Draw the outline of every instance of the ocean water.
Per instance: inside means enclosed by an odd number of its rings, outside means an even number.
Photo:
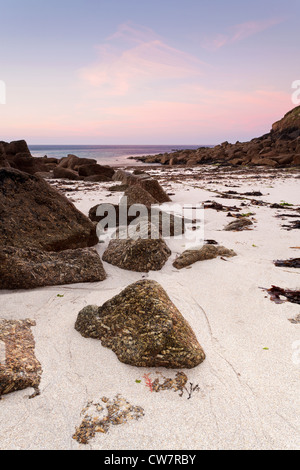
[[[128,160],[128,156],[134,156],[153,155],[168,152],[168,153],[176,150],[193,149],[198,149],[201,145],[197,145],[117,145],[29,145],[29,148],[33,156],[37,157],[41,157],[45,156],[59,158],[65,157],[69,154],[74,154],[79,157],[88,158],[92,158],[98,161],[99,163],[109,165],[126,165],[142,164],[133,160]]]

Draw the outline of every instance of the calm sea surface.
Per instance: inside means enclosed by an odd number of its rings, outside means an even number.
[[[65,157],[69,154],[74,154],[79,157],[90,158],[96,159],[99,163],[111,165],[135,164],[135,160],[128,160],[129,155],[130,156],[153,155],[161,153],[170,152],[177,150],[190,149],[197,149],[202,145],[197,145],[123,145],[57,145],[28,145],[33,156],[38,157],[44,156],[60,158]]]

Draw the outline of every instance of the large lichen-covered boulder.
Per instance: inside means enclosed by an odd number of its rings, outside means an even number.
[[[92,246],[98,243],[95,225],[84,215],[63,195],[51,186],[42,178],[12,169],[0,169],[0,245],[5,246],[23,247],[35,248],[48,251],[57,251]]]
[[[94,248],[85,248],[70,250],[66,250],[59,252],[44,252],[40,250],[29,248],[0,247],[0,289],[30,289],[38,287],[78,283],[103,281],[106,277],[102,262],[97,252]]]
[[[140,177],[136,177],[136,181],[133,183],[141,187],[149,193],[150,193],[152,197],[160,203],[170,202],[171,200],[170,198],[162,187],[156,179],[147,177],[143,177],[143,175]]]
[[[41,378],[42,370],[40,363],[36,358],[34,350],[35,344],[31,330],[31,326],[35,326],[35,322],[31,320],[1,320],[0,321],[0,396],[12,392],[30,387],[34,388],[35,394],[39,394],[39,386]]]
[[[163,289],[157,282],[150,280],[142,280],[131,285],[100,307],[94,306],[89,306],[80,311],[74,328],[85,337],[100,339],[103,346],[110,348],[114,351],[120,361],[133,366],[144,367],[193,368],[200,364],[205,358],[205,354],[188,322],[184,318]]]
[[[173,263],[173,266],[178,269],[181,269],[195,263],[199,261],[209,260],[219,257],[217,256],[229,257],[233,257],[237,254],[232,250],[226,248],[222,246],[209,245],[205,245],[200,249],[193,249],[184,251]]]

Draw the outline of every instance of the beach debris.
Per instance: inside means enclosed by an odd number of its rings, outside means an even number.
[[[194,392],[199,392],[200,388],[198,384],[194,385],[194,384],[190,382],[188,384],[188,377],[184,372],[180,371],[181,372],[177,372],[174,378],[166,378],[163,374],[159,374],[163,380],[161,383],[159,378],[156,378],[152,383],[152,389],[154,392],[158,392],[166,390],[174,390],[175,392],[179,392],[179,397],[183,397],[186,392],[187,396],[187,399],[191,399]]]
[[[300,220],[296,220],[298,221],[293,221],[288,225],[282,225],[282,227],[287,229],[289,231],[295,229],[300,229]]]
[[[12,246],[18,248],[34,248],[47,251],[58,251],[92,246],[98,243],[95,225],[84,215],[65,197],[41,178],[17,170],[9,169],[0,169],[0,237],[2,246]]]
[[[153,384],[151,379],[149,375],[150,374],[144,374],[143,378],[144,378],[146,386],[150,389],[150,392],[153,392]]]
[[[289,319],[289,321],[293,324],[299,324],[300,322],[300,314],[298,315],[293,319]]]
[[[218,245],[218,242],[212,239],[206,239],[205,242],[206,244],[211,245]]]
[[[39,386],[42,373],[42,369],[41,365],[35,356],[35,342],[30,328],[36,325],[34,321],[29,319],[23,320],[1,320],[0,321],[0,396],[6,394],[31,387],[35,390],[34,394],[29,397],[32,398],[39,395]]]
[[[66,250],[59,252],[46,252],[31,248],[0,247],[0,289],[30,289],[38,287],[79,283],[103,281],[106,277],[102,262],[95,248],[82,248],[71,250]]]
[[[296,268],[300,268],[300,258],[291,258],[293,259],[282,260],[278,260],[274,261],[275,266],[280,267],[287,267]]]
[[[114,351],[120,361],[138,367],[194,368],[205,360],[205,353],[199,344],[193,331],[190,326],[172,302],[164,290],[157,282],[150,280],[141,280],[129,286],[120,293],[99,307],[95,306],[88,306],[79,312],[76,323],[75,328],[83,337],[100,339],[103,346],[110,348]]]
[[[250,219],[246,218],[240,218],[237,220],[235,220],[229,223],[224,229],[226,231],[241,231],[247,229],[248,229],[249,226],[253,225],[253,223]]]
[[[225,212],[232,211],[237,211],[241,210],[239,207],[235,206],[226,206],[222,204],[215,201],[205,201],[204,206],[205,209],[213,209],[217,211],[227,211]]]
[[[161,372],[156,372],[157,377],[151,380],[150,373],[142,375],[146,386],[151,392],[155,392],[157,393],[161,391],[172,390],[175,392],[179,392],[179,396],[183,397],[186,393],[187,399],[191,399],[194,392],[199,392],[200,388],[198,384],[194,385],[194,384],[190,382],[188,384],[188,377],[184,372],[180,371],[176,373],[175,377],[172,378],[164,376]],[[136,380],[136,383],[141,383],[141,380]]]
[[[223,246],[219,246],[208,244],[199,249],[192,249],[184,251],[179,257],[177,257],[173,263],[173,266],[178,269],[184,268],[199,261],[209,260],[219,257],[217,256],[226,257],[233,257],[238,255],[232,250],[228,249]]]
[[[300,291],[298,290],[293,290],[281,288],[277,286],[272,286],[270,289],[266,289],[267,291],[270,295],[270,299],[276,303],[280,304],[281,303],[288,301],[292,303],[295,303],[300,304]],[[281,297],[285,297],[286,299],[287,300],[282,300]]]
[[[81,415],[83,418],[80,426],[76,428],[73,438],[81,444],[88,444],[91,439],[95,437],[96,433],[107,434],[111,426],[119,425],[128,423],[129,421],[141,419],[145,414],[143,408],[139,406],[133,406],[124,398],[119,393],[115,398],[111,399],[103,397],[98,401],[91,401],[87,403],[86,407],[82,410]]]

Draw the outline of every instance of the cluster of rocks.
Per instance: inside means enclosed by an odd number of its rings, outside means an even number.
[[[244,165],[280,167],[281,166],[300,166],[300,105],[286,114],[283,119],[273,124],[271,132],[248,142],[237,142],[233,144],[225,142],[212,148],[210,147],[202,147],[196,150],[186,150],[152,156],[140,157],[134,158],[140,161],[147,163],[157,163],[165,165],[187,165],[189,166],[203,164]]]
[[[80,180],[94,182],[112,181],[112,177],[115,172],[112,168],[105,166],[99,165],[95,159],[81,158],[71,154],[66,157],[59,159],[45,156],[43,157],[33,157],[25,140],[20,140],[9,143],[0,142],[0,168],[10,168],[22,171],[32,175],[35,174],[47,178],[53,178],[73,180]]]
[[[164,265],[172,253],[163,238],[183,234],[185,230],[184,219],[165,212],[158,207],[161,200],[170,200],[156,179],[142,178],[141,183],[135,184],[136,179],[135,175],[119,170],[117,177],[126,179],[127,183],[132,178],[133,185],[128,187],[118,205],[99,204],[90,209],[89,216],[92,221],[98,222],[98,233],[100,240],[107,227],[109,218],[109,228],[116,228],[106,250],[102,256],[104,261],[123,269],[140,272],[148,272],[152,270],[160,270]],[[145,181],[150,192],[143,188]]]

